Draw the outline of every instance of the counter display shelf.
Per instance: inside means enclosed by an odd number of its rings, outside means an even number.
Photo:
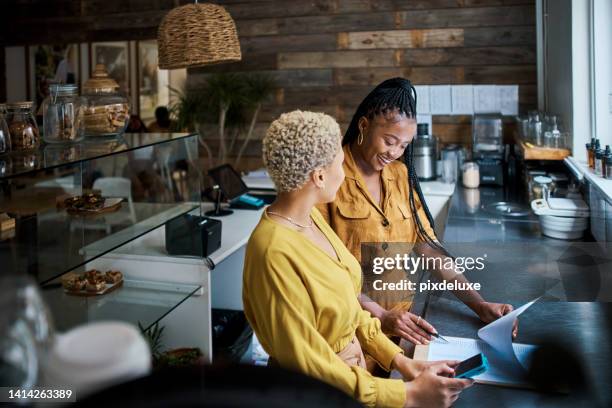
[[[118,319],[149,327],[201,289],[197,284],[158,282],[146,277],[136,280],[126,277],[122,286],[108,294],[84,298],[65,294],[60,278],[68,272],[84,272],[91,262],[164,225],[168,221],[200,208],[201,170],[197,167],[198,149],[198,135],[183,133],[129,134],[113,139],[104,138],[65,146],[47,145],[25,156],[17,152],[2,156],[4,167],[0,177],[0,213],[14,219],[14,228],[0,234],[0,262],[2,274],[29,274],[40,284],[60,331],[88,321]],[[103,212],[66,211],[67,198],[95,193],[104,202],[122,202]],[[95,251],[85,250],[93,244]]]

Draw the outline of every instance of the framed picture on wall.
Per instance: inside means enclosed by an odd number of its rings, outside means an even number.
[[[96,64],[104,64],[110,77],[114,79],[119,84],[121,92],[126,95],[130,95],[130,57],[129,44],[126,40],[119,42],[99,42],[91,43],[91,50],[90,54],[91,58],[90,71],[94,69]]]
[[[80,80],[80,65],[79,44],[68,44],[66,45],[40,45],[28,46],[27,56],[28,74],[27,94],[28,99],[34,101],[37,107],[40,107],[44,99],[49,93],[49,84],[54,83],[70,83],[79,84]]]
[[[159,106],[167,106],[169,103],[169,71],[165,70],[160,71],[158,68],[158,49],[156,40],[148,40],[146,41],[138,41],[137,46],[137,69],[138,87],[139,99],[138,97],[139,112],[141,119],[147,124],[155,120],[155,109]]]

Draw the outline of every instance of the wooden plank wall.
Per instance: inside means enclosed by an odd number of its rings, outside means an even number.
[[[323,111],[335,116],[344,129],[358,103],[379,82],[392,76],[404,76],[419,84],[520,84],[520,110],[524,112],[536,106],[536,49],[534,0],[226,0],[209,0],[223,5],[236,20],[244,59],[239,63],[189,70],[189,82],[200,81],[210,72],[221,71],[265,72],[276,78],[279,87],[261,113],[256,136],[260,139],[270,121],[283,112],[299,108]],[[12,45],[150,39],[156,37],[157,26],[169,9],[192,0],[5,0],[0,18],[0,45]],[[469,143],[471,124],[469,116],[435,116],[433,132],[445,142]],[[255,140],[246,152],[258,162],[261,141]]]
[[[533,0],[383,0],[252,1],[220,1],[236,20],[243,54],[243,62],[189,70],[189,82],[203,81],[209,73],[225,71],[266,73],[276,79],[278,88],[273,98],[265,105],[256,129],[256,140],[249,145],[248,154],[255,159],[260,155],[261,139],[268,124],[281,113],[299,108],[326,112],[336,117],[344,131],[361,99],[377,84],[390,77],[401,76],[408,78],[415,84],[519,84],[519,101],[521,113],[536,107],[536,67],[535,8]],[[471,116],[433,116],[433,132],[445,143],[471,143]],[[508,134],[513,124],[508,120]]]

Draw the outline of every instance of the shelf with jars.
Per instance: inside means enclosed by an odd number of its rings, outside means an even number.
[[[51,143],[24,151],[13,151],[0,157],[5,166],[0,178],[0,213],[5,221],[12,223],[10,231],[1,230],[0,239],[0,262],[4,274],[28,274],[38,282],[60,329],[67,329],[85,321],[114,318],[142,324],[148,328],[199,290],[198,284],[161,284],[123,276],[123,285],[111,293],[81,297],[68,293],[62,285],[62,278],[71,273],[84,273],[91,262],[160,227],[170,220],[201,208],[201,172],[198,167],[198,135],[185,133],[162,134],[125,134],[119,137],[85,138],[83,142]],[[84,249],[94,244],[97,250],[93,252]]]

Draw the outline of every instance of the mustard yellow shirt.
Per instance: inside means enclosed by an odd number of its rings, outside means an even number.
[[[318,210],[313,209],[311,217],[335,249],[338,259],[334,259],[302,234],[269,218],[265,212],[250,238],[246,248],[243,281],[243,302],[246,316],[266,352],[282,366],[299,371],[328,383],[342,390],[367,406],[402,407],[405,401],[405,387],[402,380],[377,378],[361,367],[349,367],[336,353],[345,348],[353,337],[357,336],[364,351],[371,355],[384,369],[389,370],[393,359],[402,350],[381,332],[380,321],[361,308],[357,298],[361,288],[361,274],[360,265],[321,216]]]
[[[343,146],[345,157],[343,164],[345,179],[338,191],[333,202],[316,206],[322,215],[349,250],[358,260],[362,262],[361,243],[400,243],[415,244],[423,241],[417,232],[416,222],[410,210],[407,167],[401,161],[394,161],[383,168],[381,175],[383,194],[382,203],[376,203],[370,194],[352,155],[349,145]],[[386,309],[399,308],[407,311],[411,306],[413,294],[409,291],[369,291],[366,284],[366,294]],[[418,197],[415,192],[417,213],[421,223],[429,236],[436,240],[435,233],[431,227]],[[394,270],[378,276],[384,281],[393,282],[411,278],[400,270]],[[383,256],[392,257],[393,253],[387,253]]]

